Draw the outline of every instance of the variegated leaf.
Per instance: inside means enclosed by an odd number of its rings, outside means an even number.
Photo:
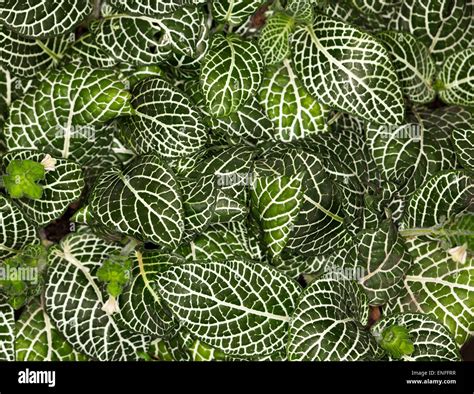
[[[314,6],[319,1],[315,0],[289,0],[285,8],[285,11],[294,17],[298,22],[309,23],[311,24],[313,22],[314,14]]]
[[[407,241],[409,251],[414,259],[414,263],[404,279],[404,288],[399,298],[383,310],[389,314],[395,312],[414,312],[430,314],[434,315],[439,322],[446,326],[454,337],[458,346],[462,346],[466,340],[474,334],[474,258],[470,257],[463,264],[453,259],[452,255],[443,249],[441,243],[428,238],[418,237]]]
[[[245,40],[236,35],[227,35],[218,34],[213,37],[209,50],[206,55],[201,66],[201,82],[207,109],[210,115],[218,117],[227,116],[236,111],[255,94],[261,82],[262,76],[263,60],[258,46],[251,41]]]
[[[94,359],[102,361],[115,361],[138,360],[138,353],[145,352],[149,337],[129,331],[120,327],[115,316],[108,314],[102,310],[107,296],[96,276],[96,271],[112,252],[120,251],[120,246],[107,243],[91,233],[85,232],[71,234],[62,239],[61,243],[50,250],[48,277],[45,293],[46,311],[59,331],[72,346],[76,350]]]
[[[214,174],[204,175],[196,180],[187,178],[179,179],[179,182],[183,198],[184,220],[185,231],[187,236],[191,237],[202,232],[210,224],[216,209],[218,197],[217,181]]]
[[[6,298],[0,293],[0,361],[15,361],[15,323],[14,310],[11,305],[7,302]]]
[[[454,127],[452,134],[453,143],[455,150],[457,158],[462,165],[465,169],[474,170],[474,130],[466,125],[466,127],[458,126]]]
[[[112,15],[92,25],[91,28],[96,45],[109,56],[115,59],[116,61],[134,65],[146,65],[159,63],[171,56],[172,51],[171,46],[164,33],[158,18],[152,17],[145,17],[126,15]]]
[[[472,87],[474,83],[474,46],[455,53],[447,57],[438,76],[437,83],[440,97],[445,103],[470,107],[474,106],[474,93]]]
[[[187,244],[180,245],[177,251],[189,261],[223,261],[235,259],[256,260],[262,260],[262,252],[254,234],[248,229],[245,223],[241,222],[233,222],[222,224],[215,224],[209,227]]]
[[[275,126],[277,139],[286,142],[306,137],[311,134],[320,132],[324,132],[328,130],[326,119],[328,112],[327,107],[318,103],[307,91],[302,85],[295,73],[292,65],[289,60],[284,60],[282,64],[267,68],[264,73],[263,81],[259,91],[260,102],[268,116],[273,122]]]
[[[314,150],[296,145],[282,144],[277,145],[272,144],[267,152],[263,154],[261,159],[255,162],[256,176],[284,175],[289,176],[299,173],[304,173],[303,186],[303,203],[286,246],[288,253],[300,253],[306,255],[317,255],[326,253],[329,248],[335,250],[345,246],[350,240],[350,236],[345,230],[343,214],[343,208],[340,202],[339,190],[329,177],[324,168],[324,164]]]
[[[224,22],[228,23],[232,25],[240,25],[248,17],[254,13],[264,1],[262,0],[221,0],[217,1],[212,1],[212,14],[215,19],[220,22]]]
[[[179,244],[184,230],[183,211],[181,196],[174,174],[164,165],[158,156],[145,155],[137,158],[123,170],[113,169],[104,172],[97,181],[90,200],[90,207],[96,220],[105,227],[136,238],[143,241],[149,241],[168,248],[174,248]]]
[[[367,298],[362,289],[356,282],[346,280],[323,278],[314,281],[305,289],[300,298],[291,319],[287,352],[290,361],[362,361],[374,360],[378,358],[377,344],[373,336],[363,328],[368,324],[369,310],[367,303]]]
[[[35,227],[33,225],[20,208],[8,198],[0,194],[0,260],[3,260],[14,255],[29,244],[38,243],[38,240]]]
[[[367,13],[378,14],[385,12],[395,7],[399,6],[402,0],[350,0],[354,7],[363,13]]]
[[[470,255],[474,255],[474,212],[464,212],[451,218],[437,227],[431,228],[427,232],[430,237],[442,241],[444,249],[448,250],[453,257],[463,262]]]
[[[199,43],[207,34],[207,29],[205,23],[205,16],[199,8],[192,6],[179,8],[173,13],[155,17],[149,16],[136,16],[120,14],[107,17],[100,22],[93,25],[92,29],[97,45],[105,52],[120,62],[136,65],[150,65],[162,62],[171,57],[173,51],[179,55],[194,56]]]
[[[110,68],[115,66],[118,62],[113,56],[105,51],[96,43],[94,35],[87,33],[82,36],[70,46],[68,48],[62,56],[61,61],[63,64],[67,64],[71,62],[89,66],[95,68]]]
[[[212,118],[208,119],[213,130],[238,141],[251,141],[260,142],[268,140],[273,140],[275,134],[272,121],[267,116],[256,98],[252,97],[249,101],[242,106],[238,111],[233,113],[226,117]]]
[[[466,209],[473,209],[474,205],[474,181],[472,177],[464,171],[458,170],[453,170],[440,173],[434,176],[421,186],[409,199],[402,220],[404,229],[423,228],[435,226],[440,224]]]
[[[118,301],[120,310],[118,320],[119,324],[131,332],[136,332],[153,336],[165,337],[176,327],[177,323],[172,317],[170,312],[165,309],[160,295],[155,288],[156,277],[167,269],[184,262],[179,256],[167,254],[155,251],[149,251],[141,252],[137,251],[132,254],[132,262],[133,266],[130,275],[130,280],[124,291],[120,296]]]
[[[385,179],[404,187],[402,195],[408,195],[414,192],[426,180],[440,171],[452,169],[455,165],[455,157],[450,138],[453,127],[463,127],[470,122],[471,115],[467,111],[454,107],[438,108],[434,111],[419,109],[415,109],[408,116],[405,125],[395,127],[388,125],[384,126],[368,125],[367,132],[368,146],[378,168]]]
[[[355,276],[351,279],[358,281],[368,296],[368,300],[371,305],[383,305],[397,298],[403,286],[403,280],[404,276],[412,264],[412,259],[406,248],[403,238],[398,234],[397,227],[390,221],[384,221],[376,230],[365,230],[358,234],[355,240],[355,246],[351,251],[348,258],[339,262],[348,274]]]
[[[395,70],[397,72],[402,88],[404,94],[414,103],[428,103],[434,100],[435,96],[435,92],[432,86],[436,71],[435,64],[430,55],[427,48],[413,36],[410,33],[389,31],[380,33],[376,36],[384,43],[392,59]]]
[[[188,263],[170,268],[158,278],[157,285],[163,298],[185,328],[196,338],[230,355],[248,357],[271,354],[284,349],[290,316],[295,306],[297,297],[300,292],[298,284],[268,265],[241,260],[233,260],[225,262],[197,263]]]
[[[472,26],[473,5],[470,1],[462,0],[406,0],[401,2],[401,7],[391,22],[390,27],[392,29],[409,32],[426,46],[438,65],[442,64],[447,57],[454,53],[456,53],[472,44],[473,33]]]
[[[254,181],[251,190],[251,205],[254,216],[260,223],[263,233],[263,242],[267,249],[267,252],[270,258],[274,258],[282,252],[286,245],[303,203],[303,194],[302,181],[305,174],[297,174],[290,176],[269,176],[257,177]]]
[[[33,85],[34,81],[29,79],[25,79],[12,75],[14,74],[5,67],[0,64],[0,128],[2,128],[4,122],[8,116],[9,110],[10,105],[17,99],[21,98],[32,85]]]
[[[48,69],[57,65],[71,38],[62,36],[46,39],[34,39],[23,37],[0,26],[0,63],[15,75],[24,78],[31,78],[40,71]],[[74,36],[71,40],[74,41]]]
[[[296,280],[305,275],[314,275],[318,276],[324,273],[336,273],[337,277],[341,277],[339,268],[342,261],[347,258],[349,247],[319,255],[314,255],[302,256],[298,254],[290,255],[284,253],[272,261],[272,263],[278,270],[295,279]]]
[[[352,114],[368,121],[380,124],[400,124],[404,118],[404,106],[401,89],[398,84],[398,79],[385,48],[370,35],[344,22],[332,19],[324,15],[317,15],[312,26],[299,26],[293,36],[292,42],[294,67],[304,86],[313,97],[320,102],[334,108]],[[358,61],[354,62],[355,57]]]
[[[121,140],[138,154],[151,153],[158,153],[164,157],[171,158],[193,154],[202,148],[206,141],[206,129],[197,110],[193,106],[190,100],[168,82],[160,77],[154,77],[141,81],[132,90],[133,98],[131,103],[134,109],[134,115],[120,120],[119,125],[120,129],[118,135]]]
[[[206,17],[199,7],[193,6],[178,8],[173,14],[167,15],[160,18],[160,24],[167,41],[169,41],[173,51],[178,55],[187,56],[193,58],[200,54],[198,46],[207,35],[208,31],[206,25]]]
[[[104,124],[114,118],[131,112],[130,99],[130,93],[125,90],[125,85],[113,70],[94,69],[88,66],[78,67],[74,65],[68,65],[62,69],[48,73],[34,89],[30,89],[22,99],[16,101],[11,105],[9,117],[4,129],[5,140],[10,151],[21,149],[39,149],[54,156],[75,160],[81,164],[86,164],[98,154],[95,150],[98,146],[110,144],[111,140],[107,135],[110,131],[103,128]]]
[[[16,337],[15,344],[16,361],[85,361],[89,358],[76,351],[64,338],[58,331],[45,311],[40,301],[36,299],[27,305],[16,324],[15,333]]]
[[[62,35],[71,31],[87,17],[92,11],[92,5],[91,1],[85,0],[64,0],[59,2],[55,2],[44,0],[6,0],[2,2],[0,9],[0,19],[4,25],[24,36],[33,37],[37,38],[42,37]]]
[[[137,15],[148,15],[150,16],[170,13],[175,11],[182,7],[187,5],[203,3],[205,0],[168,0],[164,1],[160,0],[159,1],[153,0],[136,0],[132,2],[128,2],[121,0],[109,0],[108,2],[112,7],[116,11],[128,14]]]
[[[285,59],[290,56],[290,49],[289,38],[293,31],[295,26],[295,19],[291,16],[285,13],[280,12],[275,14],[270,18],[268,19],[260,34],[258,43],[260,48],[263,53],[263,58],[265,65],[271,65],[282,62]]]
[[[192,170],[187,175],[191,178],[198,179],[204,174],[214,174],[217,178],[217,184],[221,193],[220,197],[224,200],[228,198],[246,203],[247,199],[247,187],[250,183],[251,177],[251,167],[254,159],[258,151],[251,147],[244,145],[237,145],[231,147],[210,151],[208,155],[204,156]]]

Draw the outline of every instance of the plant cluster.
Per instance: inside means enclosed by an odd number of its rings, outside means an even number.
[[[181,0],[91,1],[4,0],[0,8],[0,360],[310,360],[460,360],[460,349],[474,334],[474,90],[473,3],[467,0],[343,0],[335,2],[316,0]],[[64,221],[70,225],[58,243],[47,234]]]

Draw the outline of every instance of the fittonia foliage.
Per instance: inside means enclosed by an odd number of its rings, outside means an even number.
[[[320,1],[190,0],[86,1],[6,0],[0,7],[0,354],[2,360],[397,360],[459,360],[461,347],[474,335],[474,88],[473,5],[469,0],[380,1],[364,0]],[[380,308],[383,316],[374,324],[370,317],[370,308]]]

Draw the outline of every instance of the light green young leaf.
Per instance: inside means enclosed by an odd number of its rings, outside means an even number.
[[[39,300],[36,299],[27,305],[16,324],[15,329],[15,347],[16,361],[87,361],[88,357],[76,351],[64,338],[58,331],[45,311]]]
[[[201,82],[207,109],[210,115],[218,117],[227,116],[236,111],[250,99],[256,92],[261,82],[262,76],[263,60],[259,49],[256,44],[251,41],[245,40],[236,35],[227,35],[218,34],[213,37],[209,50],[206,55],[201,66]]]
[[[291,320],[287,350],[289,361],[363,361],[374,360],[380,357],[380,352],[373,336],[363,328],[368,324],[369,310],[366,296],[362,289],[356,282],[346,280],[323,278],[312,282],[303,292]]]
[[[184,230],[183,211],[181,196],[174,174],[164,165],[158,156],[150,155],[145,155],[137,158],[123,170],[117,169],[112,169],[105,172],[98,179],[89,202],[94,216],[99,223],[108,228],[144,241],[152,242],[167,248],[174,248],[179,244]]]
[[[304,86],[313,97],[320,102],[334,108],[354,115],[368,121],[380,124],[400,124],[404,118],[404,105],[398,79],[384,47],[370,35],[350,25],[323,15],[317,15],[312,26],[299,26],[293,36],[292,43],[294,67]],[[358,61],[354,62],[355,57]]]
[[[96,276],[96,272],[104,260],[108,258],[111,253],[122,250],[119,245],[107,243],[89,232],[77,232],[69,235],[63,239],[58,246],[53,247],[50,251],[48,277],[45,293],[45,300],[46,312],[58,330],[72,346],[77,351],[99,361],[131,361],[138,360],[138,353],[146,351],[146,346],[150,338],[141,334],[128,331],[120,327],[115,316],[107,313],[103,309],[107,296],[105,289],[101,285]]]
[[[404,94],[414,103],[428,103],[434,100],[435,96],[435,92],[432,87],[436,71],[435,64],[430,55],[427,48],[413,36],[409,33],[389,31],[377,34],[377,37],[382,40],[388,51],[392,59],[394,68],[398,75],[402,88]]]
[[[5,26],[23,36],[39,38],[62,35],[71,31],[87,17],[92,11],[92,3],[88,0],[65,0],[58,2],[43,0],[4,0],[0,8],[0,19]]]
[[[44,180],[45,174],[45,168],[41,163],[29,160],[20,161],[18,160],[11,160],[6,169],[6,174],[2,178],[3,184],[10,197],[16,199],[20,198],[41,199],[43,188],[35,182]]]
[[[182,325],[196,338],[230,355],[248,357],[268,355],[284,349],[290,316],[296,304],[296,299],[300,291],[298,284],[268,265],[241,260],[232,260],[226,262],[188,263],[170,268],[158,278],[157,285],[163,298],[174,314],[179,318]]]
[[[275,126],[277,139],[282,141],[287,142],[306,137],[311,134],[320,132],[324,132],[328,130],[326,119],[328,112],[327,107],[318,103],[307,91],[302,85],[295,73],[292,65],[289,60],[284,60],[282,64],[275,66],[269,67],[265,70],[263,80],[259,92],[260,102],[268,116],[273,122]]]
[[[29,220],[38,226],[45,226],[62,216],[70,204],[78,200],[82,193],[84,186],[84,176],[80,166],[74,162],[64,159],[55,159],[54,169],[45,172],[45,178],[40,184],[43,190],[41,198],[35,200],[23,198],[15,201],[15,202]],[[31,160],[39,163],[48,158],[44,153],[40,153],[32,150],[23,150],[19,151],[13,151],[3,156],[2,168],[6,168],[11,161],[15,160]]]
[[[474,46],[454,53],[447,57],[441,68],[436,84],[439,84],[439,96],[445,103],[470,107],[474,106],[474,93],[472,88],[474,81]]]
[[[381,335],[384,330],[395,325],[405,327],[408,331],[414,346],[414,351],[411,355],[402,357],[402,361],[460,361],[460,356],[458,347],[451,334],[447,328],[430,315],[426,315],[419,313],[402,313],[389,316],[383,318],[370,328],[372,333],[377,339]]]

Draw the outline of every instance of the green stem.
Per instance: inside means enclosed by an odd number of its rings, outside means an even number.
[[[38,46],[49,56],[52,58],[55,63],[60,63],[58,62],[62,59],[62,55],[58,54],[54,52],[44,44],[41,40],[37,39],[35,41]]]
[[[432,235],[436,234],[439,230],[431,227],[429,228],[414,228],[401,230],[400,229],[399,234],[406,238],[423,236]]]
[[[219,33],[223,31],[226,25],[225,23],[221,23],[216,27],[214,32],[217,33]]]
[[[314,205],[320,210],[328,216],[337,221],[341,223],[345,222],[344,221],[344,218],[341,217],[336,214],[333,213],[324,208],[322,205],[305,195],[304,198],[306,200],[310,202]]]

